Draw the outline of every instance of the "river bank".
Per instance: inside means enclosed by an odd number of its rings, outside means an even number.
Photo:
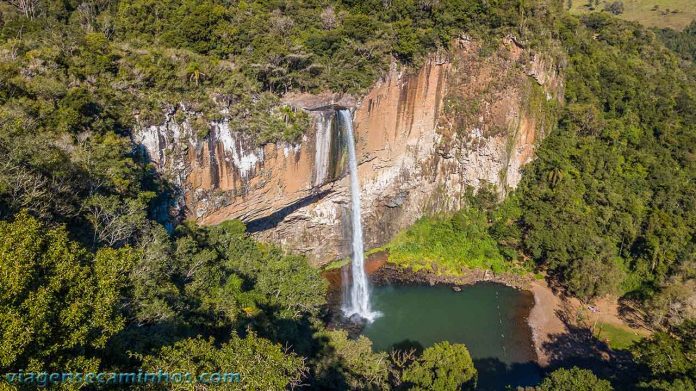
[[[543,367],[549,366],[550,358],[552,354],[550,347],[557,336],[567,334],[569,331],[565,323],[560,316],[563,306],[562,299],[554,293],[548,285],[545,280],[533,280],[528,287],[533,294],[535,303],[529,315],[529,325],[532,330],[533,339],[537,356],[538,364]]]
[[[643,328],[630,328],[618,314],[618,301],[614,298],[605,298],[598,300],[597,306],[589,306],[574,298],[565,297],[553,290],[545,280],[536,278],[532,275],[494,274],[490,271],[472,270],[459,276],[441,275],[427,271],[414,271],[402,268],[388,262],[387,253],[375,253],[366,260],[366,267],[372,286],[403,285],[446,285],[456,292],[466,286],[482,282],[489,282],[502,284],[532,293],[534,303],[528,314],[522,314],[530,328],[537,362],[540,367],[556,366],[563,362],[591,357],[602,362],[607,362],[617,356],[617,352],[611,350],[606,340],[602,340],[594,328],[599,323],[606,322],[623,328],[641,336],[650,334]],[[334,269],[324,274],[333,287],[332,304],[333,308],[340,308],[340,290],[342,274],[340,269]]]
[[[555,294],[544,280],[537,280],[531,275],[524,276],[512,274],[494,274],[490,271],[472,270],[460,276],[440,275],[425,271],[416,272],[384,262],[381,267],[377,269],[371,274],[370,279],[375,285],[404,284],[420,285],[421,284],[450,286],[454,291],[459,290],[466,286],[482,282],[489,282],[502,284],[517,289],[530,292],[533,296],[534,303],[528,314],[522,314],[531,330],[536,358],[536,362],[542,367],[548,366],[552,352],[547,350],[556,335],[567,334],[568,330],[559,316],[562,312],[562,300]]]
[[[445,286],[455,292],[461,292],[465,287],[480,283],[498,283],[516,289],[521,293],[529,295],[528,304],[511,316],[517,319],[517,324],[523,324],[530,327],[528,334],[532,342],[536,345],[529,317],[537,299],[532,297],[533,293],[529,288],[535,279],[530,275],[523,276],[512,274],[495,274],[490,271],[472,270],[459,276],[445,275],[422,270],[415,271],[389,263],[387,253],[376,253],[369,256],[365,264],[366,270],[369,276],[370,283],[373,287],[394,286]],[[333,309],[330,324],[349,330],[349,333],[357,335],[364,325],[348,323],[336,309],[341,308],[342,296],[342,279],[350,279],[349,265],[324,272],[324,276],[330,283],[329,306]]]

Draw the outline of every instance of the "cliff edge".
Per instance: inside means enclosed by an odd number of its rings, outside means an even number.
[[[465,189],[493,185],[502,196],[520,182],[522,167],[533,159],[536,146],[553,126],[555,108],[562,98],[563,82],[557,63],[549,56],[524,48],[509,36],[494,50],[483,48],[479,42],[462,35],[449,53],[430,56],[416,73],[395,66],[361,98],[336,94],[291,94],[283,98],[286,104],[309,113],[314,124],[298,144],[279,143],[256,146],[225,119],[211,123],[206,137],[198,137],[187,120],[177,124],[171,117],[162,125],[139,128],[134,135],[135,141],[144,147],[152,162],[180,189],[179,206],[190,217],[204,224],[216,224],[229,219],[242,219],[256,236],[307,255],[314,264],[323,264],[350,254],[350,204],[344,138],[335,118],[337,108],[353,109],[366,247],[379,246],[423,215],[460,209]]]

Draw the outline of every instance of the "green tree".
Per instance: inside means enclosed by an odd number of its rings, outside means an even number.
[[[635,344],[632,348],[632,352],[635,359],[643,368],[643,377],[640,385],[644,388],[663,390],[671,389],[676,390],[693,390],[696,386],[694,379],[696,379],[696,321],[690,320],[668,332],[659,332]]]
[[[318,315],[318,308],[326,302],[327,282],[321,276],[319,270],[310,266],[304,257],[290,254],[276,246],[257,242],[244,232],[244,226],[238,221],[230,221],[208,229],[209,241],[226,259],[225,266],[236,273],[254,283],[254,291],[257,295],[258,304],[278,309],[280,318],[298,319],[307,314]]]
[[[622,1],[614,1],[610,3],[607,3],[604,8],[604,9],[614,15],[619,15],[623,13],[624,11],[624,5]]]
[[[609,381],[597,378],[590,370],[582,369],[575,367],[569,369],[561,368],[552,372],[543,380],[539,388],[543,391],[611,391],[613,388]]]
[[[677,53],[681,57],[687,60],[694,61],[696,58],[696,20],[694,20],[682,31],[676,31],[670,28],[658,30],[656,32],[658,36],[666,46]]]
[[[462,387],[475,388],[477,373],[467,348],[462,344],[451,344],[445,341],[436,344],[424,350],[422,356],[412,363],[403,373],[402,380],[412,384],[412,390],[426,390],[445,391],[462,389]]]
[[[213,49],[218,45],[219,41],[215,39],[218,30],[227,27],[222,23],[225,17],[226,11],[225,7],[213,1],[184,1],[172,14],[169,20],[170,25],[166,28],[160,38],[162,42],[169,46],[190,48],[192,50],[201,53],[206,53]]]
[[[40,222],[24,213],[20,213],[12,222],[0,221],[0,273],[3,277],[0,292],[0,367],[7,369],[25,368],[35,370],[63,370],[69,368],[79,370],[96,370],[100,362],[100,355],[104,350],[109,339],[124,328],[126,321],[120,310],[126,300],[127,274],[137,258],[137,254],[131,248],[113,249],[101,249],[93,255],[68,239],[67,231],[63,228],[46,228]]]
[[[679,61],[642,27],[620,21],[605,14],[595,13],[580,18],[564,17],[559,31],[562,43],[567,49],[565,104],[556,128],[544,141],[537,153],[538,157],[525,172],[519,191],[522,216],[523,246],[539,266],[546,269],[572,294],[588,299],[610,293],[622,294],[630,292],[636,297],[648,298],[668,286],[666,282],[674,280],[689,286],[689,267],[683,267],[694,258],[694,216],[692,212],[696,199],[687,185],[696,174],[689,154],[696,140],[690,124],[696,119],[693,71],[689,66],[681,66]],[[668,304],[671,296],[683,301],[689,296],[674,290],[653,303]],[[682,318],[682,313],[675,317],[660,316],[665,320]],[[657,313],[664,314],[671,310],[665,309]]]
[[[314,364],[317,372],[317,382],[319,386],[328,389],[373,390],[381,390],[389,388],[387,382],[389,374],[386,353],[376,353],[372,351],[372,342],[364,336],[359,336],[356,340],[349,339],[346,330],[332,330],[318,333],[314,337],[319,340],[322,347]]]
[[[167,372],[189,372],[195,375],[199,375],[205,372],[236,373],[240,374],[240,383],[227,383],[210,387],[216,389],[242,389],[263,391],[268,390],[280,390],[299,385],[301,380],[305,377],[307,369],[303,359],[291,353],[286,353],[281,346],[250,333],[243,339],[234,334],[229,341],[217,347],[213,339],[189,338],[163,348],[155,355],[144,357],[143,366],[153,372],[160,370]],[[194,382],[186,384],[176,384],[172,386],[174,390],[197,390],[201,385]]]

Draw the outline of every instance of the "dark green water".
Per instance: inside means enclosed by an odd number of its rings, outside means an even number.
[[[365,327],[363,334],[371,339],[375,350],[389,350],[394,346],[414,345],[426,348],[439,341],[447,341],[466,344],[479,372],[479,389],[504,389],[506,385],[533,385],[538,383],[540,375],[533,346],[531,331],[526,320],[533,303],[533,296],[528,292],[493,283],[480,283],[462,288],[462,292],[455,292],[448,286],[398,286],[374,287],[372,293],[373,308],[383,313],[381,317]]]

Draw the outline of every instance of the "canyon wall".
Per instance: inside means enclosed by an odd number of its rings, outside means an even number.
[[[208,135],[200,140],[186,120],[178,124],[170,118],[160,126],[144,127],[135,132],[134,140],[142,146],[158,169],[180,189],[180,204],[187,216],[205,224],[216,224],[229,219],[242,219],[257,237],[306,254],[313,263],[322,264],[350,255],[350,196],[343,131],[334,119],[336,107],[353,109],[366,246],[370,248],[384,244],[396,233],[423,215],[456,210],[462,207],[464,190],[493,184],[502,196],[519,182],[522,166],[533,159],[535,147],[553,125],[553,109],[562,95],[563,84],[556,65],[550,58],[523,48],[508,36],[500,47],[486,55],[476,41],[462,37],[447,55],[432,55],[417,72],[408,72],[395,66],[361,98],[332,94],[285,96],[284,103],[311,113],[314,125],[298,144],[277,143],[258,147],[225,120],[211,123]]]

